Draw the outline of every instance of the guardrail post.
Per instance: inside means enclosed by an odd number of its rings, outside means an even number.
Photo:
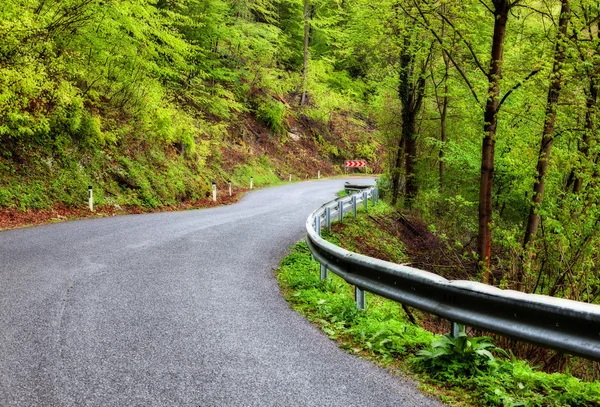
[[[326,207],[325,212],[325,217],[326,227],[328,231],[331,229],[331,209],[330,207]]]
[[[338,220],[341,224],[343,221],[343,214],[344,204],[342,200],[338,201]]]
[[[315,228],[318,235],[321,236],[321,217],[320,215],[316,217],[315,220],[316,221]]]
[[[327,278],[328,273],[327,266],[323,264],[321,264],[320,267],[320,279],[321,281],[325,281]]]
[[[453,321],[451,321],[451,335],[453,338],[457,338],[459,334],[464,328],[460,325],[457,323]]]
[[[366,190],[364,193],[363,191],[363,196],[364,208],[366,212],[368,209],[368,198]]]
[[[361,310],[365,310],[366,305],[365,302],[365,291],[361,289],[357,286],[355,286],[355,298],[357,309]]]
[[[372,206],[375,206],[376,202],[376,189],[375,189],[371,192],[371,196]]]
[[[357,199],[356,195],[353,195],[352,198],[352,206],[353,214],[356,219],[357,216]]]

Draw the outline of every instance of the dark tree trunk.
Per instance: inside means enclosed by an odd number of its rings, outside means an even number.
[[[594,112],[597,106],[598,95],[597,78],[593,75],[590,79],[589,90],[586,100],[586,107],[585,130],[579,145],[579,150],[583,159],[586,159],[589,155],[589,150],[590,136],[595,135]],[[577,194],[582,190],[583,180],[581,176],[576,176],[573,187],[573,192]]]
[[[568,0],[561,0],[561,12],[555,49],[555,54],[553,68],[551,74],[551,82],[548,90],[547,103],[545,114],[545,118],[540,149],[538,157],[536,179],[533,190],[533,194],[529,216],[523,242],[523,249],[528,250],[530,244],[535,237],[539,224],[540,219],[538,211],[543,199],[545,184],[545,180],[547,172],[551,149],[554,139],[554,128],[556,116],[556,111],[562,84],[562,74],[566,51],[565,39],[568,27],[570,16],[570,9]],[[523,275],[522,270],[517,277],[517,286],[519,287],[522,281]]]
[[[415,164],[417,153],[417,119],[422,105],[425,83],[424,66],[417,72],[415,72],[415,56],[411,52],[408,40],[401,58],[398,94],[402,105],[402,136],[404,157],[405,191],[406,202],[410,206],[418,191],[418,186],[415,175]]]
[[[405,182],[404,191],[407,205],[411,204],[418,191],[418,187],[415,176],[415,164],[417,153],[417,119],[423,102],[425,83],[425,64],[421,66],[419,70],[415,73],[415,55],[411,47],[410,40],[406,38],[400,60],[400,65],[398,95],[402,106],[402,131],[397,150],[394,167],[392,171],[392,204],[396,204],[400,191],[400,175],[402,171],[402,164],[404,163]]]
[[[394,165],[392,169],[392,197],[391,204],[396,205],[397,201],[400,191],[400,181],[402,160],[404,153],[404,142],[403,137],[400,137],[397,147]]]
[[[492,221],[492,195],[494,164],[495,137],[497,125],[497,115],[499,108],[500,83],[502,68],[503,51],[506,27],[510,5],[507,0],[495,0],[494,5],[494,15],[495,19],[494,26],[490,68],[488,75],[488,95],[484,115],[484,136],[482,146],[482,156],[480,186],[479,215],[478,252],[483,281],[491,284],[491,232],[490,225]]]

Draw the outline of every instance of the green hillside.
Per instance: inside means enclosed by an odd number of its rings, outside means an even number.
[[[365,110],[365,85],[334,66],[338,49],[326,47],[333,35],[327,27],[338,25],[333,8],[320,10],[314,20],[324,25],[312,34],[311,47],[321,49],[307,78],[309,100],[301,107],[303,60],[303,3],[296,1],[148,1],[50,0],[32,1],[6,0],[0,7],[0,207],[47,208],[57,203],[85,205],[88,184],[93,186],[99,204],[157,207],[205,197],[213,180],[246,186],[250,175],[258,185],[276,182],[292,174],[296,178],[341,172],[343,159],[364,158],[375,162],[379,146]]]

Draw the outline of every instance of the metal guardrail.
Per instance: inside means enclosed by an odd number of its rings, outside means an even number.
[[[344,187],[345,191],[349,194],[354,192],[366,190],[372,187],[369,185],[356,184],[352,184],[348,182],[345,182]]]
[[[344,213],[351,211],[355,212],[360,202],[367,208],[369,197],[373,205],[378,197],[377,189],[372,187],[361,192],[326,203],[309,216],[306,223],[308,245],[314,258],[321,263],[321,279],[326,278],[328,269],[355,286],[357,306],[364,309],[364,291],[368,291],[460,324],[496,333],[593,360],[600,361],[600,306],[552,297],[501,289],[473,281],[455,280],[451,281],[432,273],[414,268],[380,260],[348,251],[324,240],[320,235],[322,226],[329,227],[334,216],[342,222]]]

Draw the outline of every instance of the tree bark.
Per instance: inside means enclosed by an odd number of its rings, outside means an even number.
[[[395,159],[395,164],[392,171],[392,198],[391,202],[392,206],[396,205],[397,201],[400,191],[400,171],[402,163],[402,159],[404,154],[404,141],[402,136],[401,136],[397,147]]]
[[[480,185],[479,212],[478,252],[483,282],[492,283],[491,264],[491,230],[490,225],[492,221],[492,195],[494,164],[495,137],[497,125],[497,115],[499,108],[500,84],[506,27],[510,5],[507,0],[495,0],[494,5],[494,17],[495,17],[490,65],[488,76],[488,95],[484,115],[484,136],[482,144],[482,155]]]
[[[395,165],[392,171],[392,204],[396,204],[400,189],[400,176],[402,163],[404,163],[404,170],[405,180],[404,191],[406,203],[410,206],[418,191],[418,186],[415,176],[415,164],[417,153],[417,119],[421,108],[424,95],[426,66],[424,63],[415,73],[416,56],[411,48],[410,38],[405,38],[404,45],[400,58],[400,64],[398,94],[402,107],[402,129],[401,138],[398,145]]]
[[[595,75],[590,78],[589,91],[586,100],[585,130],[578,148],[580,153],[581,153],[582,159],[586,159],[589,154],[589,150],[590,136],[595,135],[594,112],[597,107],[598,95],[598,87],[596,83],[597,79]],[[581,191],[583,183],[583,178],[579,175],[577,175],[574,182],[573,192],[578,195]]]
[[[408,206],[411,205],[418,192],[418,186],[415,175],[415,165],[417,153],[416,127],[417,123],[417,118],[421,108],[424,95],[425,81],[425,68],[424,64],[416,74],[415,69],[415,56],[410,49],[410,43],[406,41],[404,50],[401,56],[398,94],[402,105],[402,134],[404,158],[405,188],[405,195]]]
[[[551,148],[554,140],[554,130],[556,115],[556,110],[562,85],[563,71],[563,67],[565,59],[566,47],[565,41],[570,17],[570,8],[568,0],[561,0],[561,11],[555,49],[555,54],[553,68],[551,74],[551,82],[548,91],[546,111],[541,143],[536,170],[536,179],[533,190],[533,195],[526,229],[523,242],[523,246],[524,250],[529,250],[529,245],[535,237],[539,224],[540,219],[538,211],[543,199],[547,171]],[[520,286],[523,276],[523,270],[521,270],[517,276],[517,286]]]

